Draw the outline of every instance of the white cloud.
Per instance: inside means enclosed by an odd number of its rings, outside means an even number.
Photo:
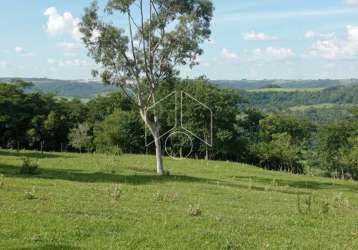
[[[259,48],[254,50],[254,55],[255,59],[266,60],[281,60],[291,58],[295,56],[295,54],[291,48],[278,48],[269,47],[265,48]]]
[[[265,48],[258,48],[252,51],[244,51],[244,55],[242,58],[236,53],[225,48],[222,49],[221,53],[221,57],[227,61],[233,62],[246,61],[244,62],[264,61],[283,60],[291,58],[295,56],[295,54],[291,48],[280,48],[269,47]]]
[[[343,39],[334,38],[332,39],[320,40],[314,43],[309,51],[309,55],[319,57],[326,59],[331,59],[350,58],[358,56],[358,26],[354,26],[348,25],[346,28],[346,37]]]
[[[8,64],[6,61],[0,61],[0,68],[5,68],[9,65]]]
[[[69,50],[78,49],[83,47],[82,43],[76,42],[77,43],[67,42],[61,42],[63,43],[58,43],[57,46],[61,48],[63,48]]]
[[[229,60],[238,60],[239,58],[239,57],[236,53],[229,50],[230,49],[223,48],[221,52],[221,55],[224,59]]]
[[[324,41],[318,41],[313,45],[311,51],[308,53],[312,56],[315,56],[320,57],[326,59],[336,59],[341,53],[341,48],[337,40],[326,40]]]
[[[45,16],[48,16],[48,18],[46,30],[50,35],[68,34],[72,36],[74,40],[80,41],[81,39],[81,34],[79,30],[79,27],[80,19],[75,17],[69,12],[64,12],[63,14],[59,13],[55,7],[49,7],[44,13]]]
[[[197,56],[194,61],[200,65],[204,67],[210,67],[211,64],[208,62],[202,59],[202,57],[198,56]]]
[[[272,36],[262,33],[258,33],[254,31],[249,32],[245,33],[243,35],[244,40],[253,41],[266,41],[277,40],[277,37]]]
[[[354,6],[358,6],[358,0],[345,0],[345,2],[347,5]]]
[[[53,65],[60,66],[58,67],[71,66],[89,66],[90,64],[87,60],[79,59],[58,60],[52,59],[48,59],[48,64]]]
[[[97,42],[98,39],[101,35],[100,31],[96,29],[94,31],[93,29],[91,40],[90,38],[91,42],[95,43],[96,42]],[[138,41],[134,41],[137,42],[138,44]]]
[[[33,53],[27,51],[23,48],[19,46],[16,46],[14,49],[15,52],[20,55],[25,57],[29,57],[33,56]]]
[[[17,46],[16,48],[15,46],[15,52],[20,53],[22,53],[24,51],[22,47]]]
[[[326,34],[313,31],[310,30],[310,31],[305,32],[304,37],[307,39],[330,39],[335,37],[335,33],[330,33]]]

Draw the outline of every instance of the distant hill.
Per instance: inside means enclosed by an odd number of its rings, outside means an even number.
[[[42,78],[0,78],[0,82],[9,82],[16,79],[20,79],[26,81],[31,82],[35,85],[27,91],[32,92],[39,91],[43,92],[50,93],[60,96],[76,97],[83,98],[89,98],[94,97],[99,94],[102,94],[108,92],[117,90],[117,87],[105,85],[100,82],[96,81],[74,80],[62,80]]]
[[[291,88],[293,92],[299,89],[322,89],[340,86],[358,85],[358,79],[328,80],[271,80],[247,80],[219,80],[211,81],[212,83],[221,87],[248,90],[255,90],[266,91],[268,86],[276,88],[269,88],[270,91],[290,92]],[[117,87],[105,85],[98,81],[74,80],[63,80],[43,78],[20,78],[23,80],[31,82],[35,85],[29,90],[30,92],[39,91],[50,93],[54,93],[55,95],[68,97],[91,98],[97,95],[117,90]],[[0,78],[0,82],[8,82],[19,78]]]
[[[299,89],[301,88],[291,89],[294,91],[287,91],[287,89],[282,89],[286,91],[277,91],[279,90],[269,91],[272,89],[263,89],[242,91],[242,95],[249,101],[250,105],[258,107],[266,111],[268,111],[305,105],[331,104],[348,105],[358,105],[358,85],[347,85],[345,86],[338,86],[321,89],[317,88]]]

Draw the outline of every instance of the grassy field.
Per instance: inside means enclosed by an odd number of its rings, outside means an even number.
[[[150,156],[129,155],[117,156],[46,153],[42,159],[38,153],[25,151],[20,153],[2,150],[0,154],[0,196],[0,249],[216,249],[358,249],[358,182],[346,181],[297,175],[268,171],[247,165],[234,163],[198,160],[188,160],[178,161],[165,159],[165,164],[172,175],[158,178],[153,171],[154,158]],[[40,171],[37,175],[27,176],[19,174],[22,157],[38,158]]]

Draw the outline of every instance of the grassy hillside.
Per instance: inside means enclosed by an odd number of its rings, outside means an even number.
[[[199,160],[176,161],[165,158],[165,162],[172,175],[164,177],[156,177],[154,171],[154,158],[149,156],[127,155],[116,157],[103,155],[50,153],[40,159],[38,153],[6,151],[2,150],[0,154],[0,181],[0,249],[358,249],[358,182],[353,182],[294,175],[268,171],[242,164]],[[40,174],[33,176],[20,175],[19,170],[22,163],[21,157],[39,157]]]

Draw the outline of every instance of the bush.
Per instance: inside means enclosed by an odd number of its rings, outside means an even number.
[[[114,184],[109,188],[108,193],[109,191],[109,197],[110,197],[112,201],[118,201],[120,199],[122,192],[121,186],[118,184]]]
[[[99,145],[98,147],[97,145],[96,152],[98,153],[109,154],[118,156],[123,154],[123,153],[120,147],[116,146],[104,145]]]
[[[296,173],[303,173],[303,166],[300,161],[301,155],[301,149],[300,145],[293,143],[293,139],[290,135],[286,133],[280,134],[272,134],[272,140],[265,142],[261,142],[252,146],[251,150],[257,157],[259,161],[259,165],[267,169],[273,170],[284,171],[288,171]]]
[[[144,135],[144,128],[142,124],[140,116],[136,112],[116,111],[108,116],[101,122],[96,124],[93,131],[94,135],[94,145],[98,148],[106,150],[112,152],[113,148],[118,147],[124,152],[129,153],[135,153],[144,151],[144,137],[141,135]]]
[[[196,217],[201,215],[202,214],[202,210],[200,209],[200,205],[198,205],[198,204],[194,206],[195,205],[190,204],[188,210],[188,214],[193,217]]]
[[[26,191],[25,194],[25,199],[32,200],[37,198],[36,195],[36,191],[35,186],[33,186],[31,191]]]
[[[30,158],[27,157],[22,159],[23,161],[20,171],[20,174],[33,175],[38,173],[38,167],[39,167],[37,162],[35,162]]]

